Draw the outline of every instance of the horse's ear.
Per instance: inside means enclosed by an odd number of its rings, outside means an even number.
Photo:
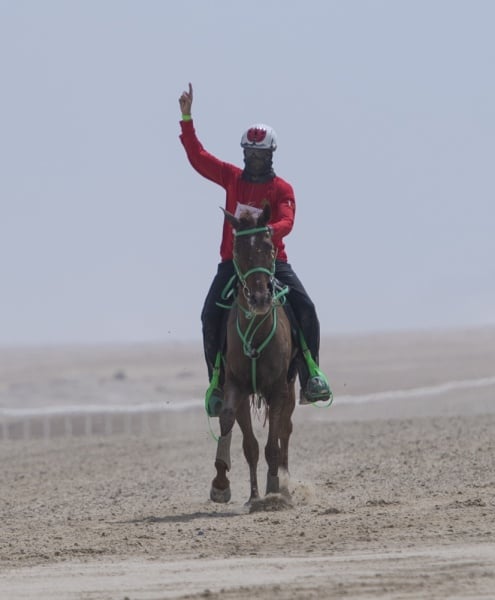
[[[233,228],[237,230],[238,229],[240,225],[240,221],[232,214],[226,210],[224,208],[220,207],[224,214],[226,220],[231,224]]]
[[[271,216],[271,207],[268,201],[266,201],[263,207],[263,211],[262,212],[258,218],[258,226],[264,227],[263,226],[267,225],[270,220]]]

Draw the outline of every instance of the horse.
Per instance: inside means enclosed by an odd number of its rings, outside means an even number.
[[[219,415],[220,433],[215,460],[216,475],[211,484],[210,497],[214,502],[225,503],[231,499],[230,483],[226,473],[231,469],[230,450],[232,430],[236,420],[243,434],[243,449],[250,473],[250,494],[247,505],[260,498],[257,479],[257,468],[259,457],[259,445],[253,431],[251,416],[252,405],[257,397],[260,407],[262,399],[269,427],[265,451],[267,467],[266,494],[281,494],[290,500],[288,485],[288,463],[289,441],[293,428],[291,417],[295,407],[295,379],[297,371],[294,367],[297,349],[293,339],[290,321],[283,306],[287,291],[274,278],[276,254],[268,224],[271,214],[270,205],[266,204],[260,213],[243,212],[237,217],[223,209],[225,218],[233,226],[234,240],[233,261],[237,277],[236,294],[228,316],[224,368],[224,401]]]

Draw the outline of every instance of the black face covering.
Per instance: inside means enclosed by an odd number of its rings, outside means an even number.
[[[273,151],[266,149],[245,148],[244,151],[244,161],[245,167],[242,175],[242,179],[253,183],[264,183],[274,178],[275,176],[272,165]]]

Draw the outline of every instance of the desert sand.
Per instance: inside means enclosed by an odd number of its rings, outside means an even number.
[[[290,456],[291,507],[271,496],[250,507],[245,505],[249,492],[248,469],[242,453],[240,431],[234,428],[231,473],[232,501],[223,506],[208,500],[214,470],[216,420],[207,421],[201,402],[206,380],[200,344],[137,345],[124,347],[0,348],[0,598],[8,600],[155,600],[185,598],[259,599],[354,598],[448,599],[495,598],[495,331],[494,327],[466,330],[325,337],[320,360],[331,381],[336,398],[330,408],[296,406]],[[262,416],[254,416],[261,447],[266,435]],[[267,466],[260,460],[259,479],[263,483]]]

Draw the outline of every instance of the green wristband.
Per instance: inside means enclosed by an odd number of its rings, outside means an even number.
[[[184,121],[188,121],[192,120],[192,116],[189,114],[182,114],[182,120]]]

